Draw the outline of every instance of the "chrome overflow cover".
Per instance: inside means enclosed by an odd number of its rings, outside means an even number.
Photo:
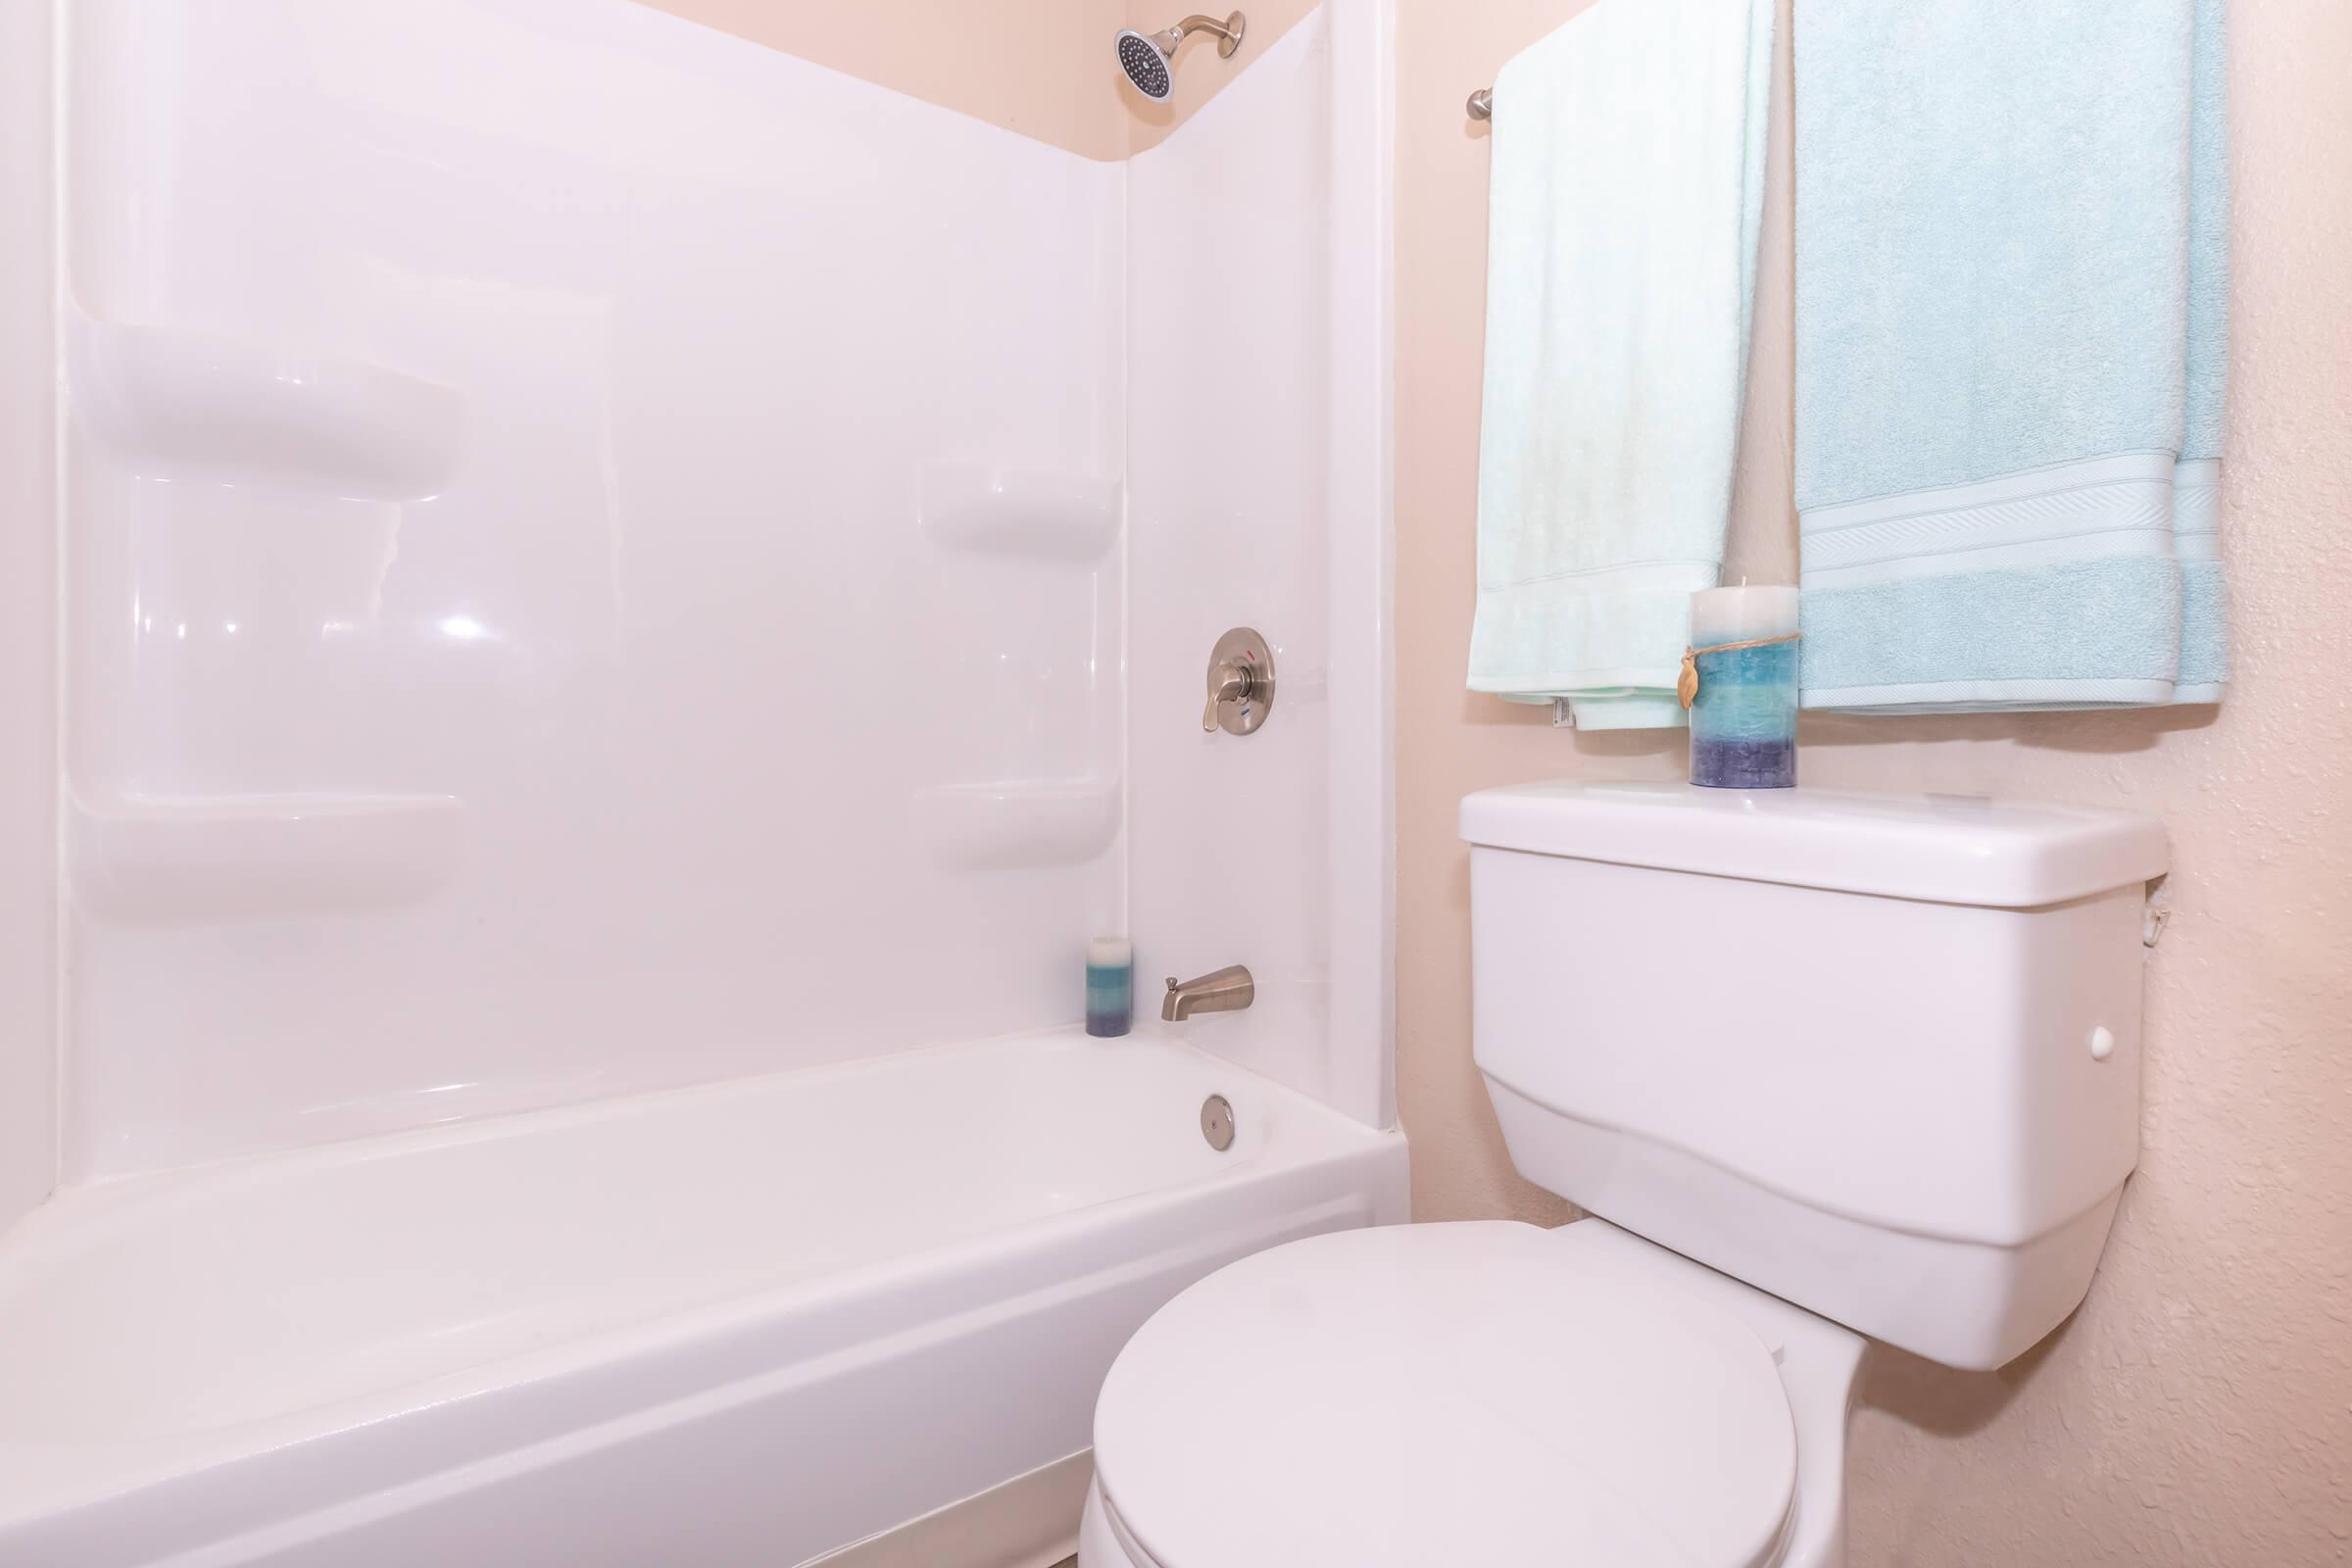
[[[1223,1152],[1230,1148],[1235,1136],[1235,1122],[1232,1108],[1228,1101],[1221,1095],[1211,1094],[1202,1103],[1200,1114],[1200,1125],[1204,1138],[1213,1150]]]
[[[1220,729],[1235,736],[1249,736],[1263,725],[1275,697],[1274,660],[1266,640],[1254,629],[1243,627],[1226,631],[1213,647],[1206,672],[1206,701],[1202,716],[1202,731],[1211,734]]]

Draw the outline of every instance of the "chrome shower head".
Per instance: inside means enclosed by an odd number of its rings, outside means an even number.
[[[1166,99],[1172,90],[1172,78],[1167,67],[1167,54],[1172,53],[1172,47],[1159,44],[1156,40],[1133,28],[1120,30],[1116,45],[1119,63],[1130,82],[1148,98],[1157,101]]]
[[[1194,31],[1206,31],[1219,38],[1219,56],[1230,59],[1240,45],[1247,20],[1238,10],[1222,22],[1206,16],[1194,15],[1159,32],[1147,34],[1132,28],[1123,29],[1117,34],[1116,49],[1120,66],[1131,83],[1145,96],[1155,101],[1166,100],[1174,86],[1168,65],[1181,41]]]

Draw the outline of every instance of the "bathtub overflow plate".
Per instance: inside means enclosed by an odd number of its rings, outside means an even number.
[[[1212,1094],[1204,1101],[1200,1109],[1200,1122],[1202,1134],[1212,1149],[1221,1152],[1230,1148],[1235,1135],[1235,1125],[1232,1107],[1224,1096]]]

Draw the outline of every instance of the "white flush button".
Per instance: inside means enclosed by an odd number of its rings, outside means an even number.
[[[2105,1060],[2112,1054],[2116,1043],[2112,1032],[2104,1026],[2096,1026],[2092,1031],[2089,1040],[2089,1054],[2094,1060]]]

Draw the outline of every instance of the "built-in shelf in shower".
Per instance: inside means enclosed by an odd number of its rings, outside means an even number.
[[[1117,536],[1120,512],[1120,486],[1117,480],[1067,472],[991,467],[979,465],[940,464],[925,466],[920,473],[918,503],[922,527],[930,538],[948,548],[1040,560],[1085,563],[1103,557]]]
[[[464,416],[463,399],[454,389],[371,363],[271,342],[149,325],[103,323],[76,318],[69,327],[68,371],[74,419],[144,476],[288,486],[364,499],[396,500],[428,496],[446,487],[456,468]]]
[[[937,786],[918,792],[916,805],[922,832],[935,859],[942,865],[969,869],[1054,866],[1085,862],[1101,855],[1116,841],[1122,803],[1118,779],[981,782]]]
[[[70,856],[75,906],[99,918],[134,925],[175,925],[356,913],[415,903],[438,891],[454,877],[460,858],[462,804],[450,796],[312,793],[180,796],[132,795],[75,803]]]

